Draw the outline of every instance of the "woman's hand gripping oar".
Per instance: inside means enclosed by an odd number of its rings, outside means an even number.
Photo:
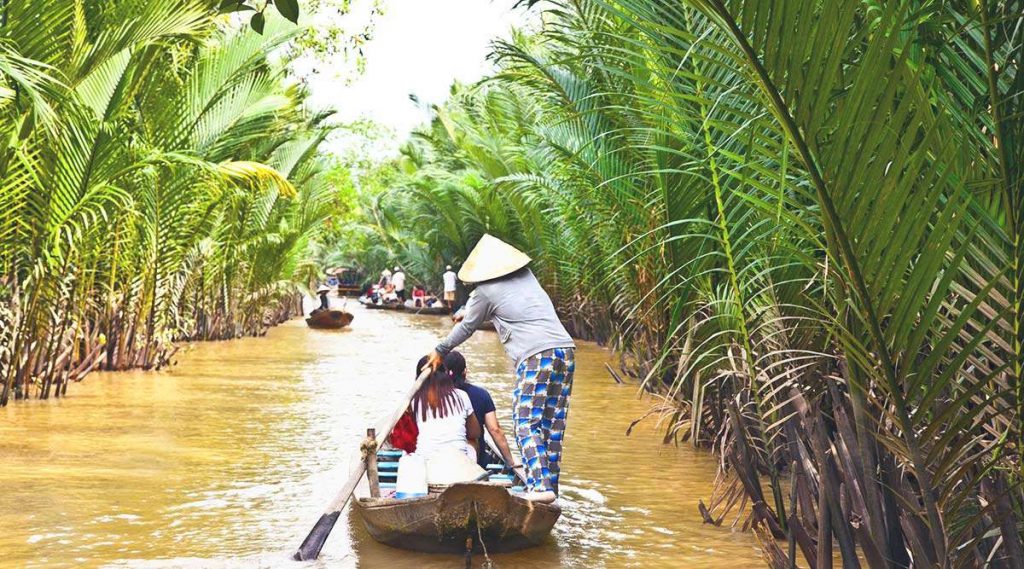
[[[293,560],[304,561],[316,559],[344,508],[347,504],[356,487],[366,471],[366,461],[362,459],[352,472],[345,484],[328,506],[293,556]],[[377,431],[376,447],[380,445],[389,438],[391,432],[408,407],[413,397],[432,372],[433,368],[428,365],[422,371],[413,385],[407,393],[402,403]]]

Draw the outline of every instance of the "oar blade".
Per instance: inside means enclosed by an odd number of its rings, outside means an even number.
[[[300,546],[297,552],[294,554],[293,559],[297,561],[307,561],[317,559],[323,547],[333,528],[340,516],[341,510],[329,513],[324,513],[317,522]]]

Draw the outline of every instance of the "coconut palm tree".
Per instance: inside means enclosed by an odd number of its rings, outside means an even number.
[[[327,165],[315,152],[324,137],[323,118],[303,109],[304,92],[286,84],[283,70],[267,57],[298,34],[298,28],[278,20],[267,21],[262,35],[233,30],[212,2],[195,0],[121,0],[102,5],[47,0],[5,2],[0,37],[0,108],[5,146],[0,147],[0,266],[4,332],[0,363],[0,404],[17,397],[58,395],[92,368],[158,367],[169,361],[176,340],[225,338],[260,333],[295,309],[296,284],[310,272],[303,262],[310,243],[336,205],[324,175]]]
[[[495,45],[499,73],[477,86],[459,90],[415,140],[414,164],[378,200],[386,209],[366,221],[399,256],[425,258],[460,249],[492,225],[539,260],[538,272],[560,300],[560,310],[578,331],[604,331],[623,356],[624,367],[659,397],[669,439],[717,448],[726,475],[703,514],[718,525],[733,510],[759,533],[772,566],[792,566],[799,551],[814,566],[830,566],[836,543],[845,566],[1021,567],[1024,500],[1021,469],[1021,195],[1022,5],[1014,1],[964,3],[740,1],[621,2],[570,0],[549,6],[542,34]],[[481,204],[500,204],[500,221]],[[753,508],[736,510],[741,495]]]

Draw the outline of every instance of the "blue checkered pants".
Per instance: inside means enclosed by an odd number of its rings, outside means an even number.
[[[575,365],[573,348],[557,348],[544,351],[529,357],[518,366],[513,394],[513,420],[516,441],[520,449],[526,474],[528,490],[557,492],[563,439]]]

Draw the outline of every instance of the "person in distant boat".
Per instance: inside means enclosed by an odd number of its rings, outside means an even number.
[[[575,344],[558,318],[551,300],[527,266],[531,260],[528,255],[486,233],[477,244],[457,275],[463,282],[477,285],[451,333],[429,354],[429,363],[435,369],[441,368],[444,357],[473,334],[487,319],[492,321],[507,354],[514,361],[513,420],[516,441],[521,451],[527,476],[527,491],[524,498],[541,502],[552,502],[557,498],[562,446],[575,367],[574,357]]]
[[[454,303],[456,299],[457,281],[456,282],[457,277],[456,273],[452,271],[452,266],[447,264],[446,269],[442,276],[443,282],[443,298],[449,310],[453,308]]]
[[[398,302],[398,296],[395,292],[393,285],[389,284],[390,285],[385,286],[380,296],[380,304],[389,304]]]
[[[477,449],[471,444],[481,437],[481,426],[473,412],[472,403],[467,392],[455,388],[453,377],[443,367],[435,369],[414,396],[410,405],[410,411],[417,427],[415,454],[426,462],[427,483],[432,484],[448,484],[473,480],[485,472],[476,463]],[[418,369],[426,366],[426,361],[421,359]]]
[[[510,468],[517,468],[522,465],[517,463],[510,449],[504,432],[497,420],[495,405],[489,392],[482,387],[468,382],[466,374],[466,361],[464,357],[459,351],[453,350],[444,357],[444,367],[452,377],[456,388],[466,392],[472,404],[474,414],[481,425],[489,433],[506,464]],[[488,462],[484,450],[487,446],[482,435],[477,442],[477,462],[481,467],[486,468]]]
[[[318,313],[324,311],[329,310],[329,301],[328,294],[331,289],[325,285],[320,285],[317,292],[320,302],[319,308],[314,309],[313,313]]]
[[[417,308],[421,308],[425,306],[426,292],[422,287],[418,285],[414,285],[412,291],[412,295],[413,307]]]
[[[380,278],[378,282],[378,286],[382,288],[387,286],[391,284],[392,280],[392,275],[391,271],[386,268],[382,270]]]
[[[394,287],[394,290],[401,302],[405,302],[406,298],[405,284],[406,276],[399,266],[396,266],[393,274],[391,278],[391,283]]]

